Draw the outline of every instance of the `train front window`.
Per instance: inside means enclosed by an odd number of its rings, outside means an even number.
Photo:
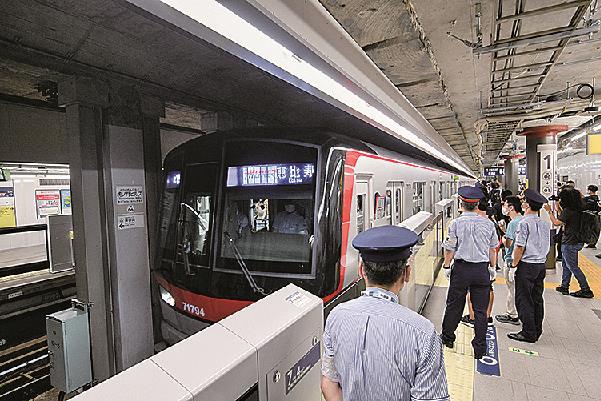
[[[251,272],[286,274],[310,274],[312,270],[312,248],[314,237],[314,217],[316,169],[315,159],[306,156],[302,162],[295,153],[302,153],[303,149],[299,146],[278,144],[277,147],[287,150],[286,146],[290,148],[292,162],[278,160],[274,162],[227,166],[226,171],[227,177],[224,194],[224,206],[222,224],[221,243],[217,263],[217,268],[240,271],[242,262]]]
[[[187,167],[186,171],[184,189],[184,198],[180,206],[178,221],[178,244],[176,254],[176,262],[183,263],[185,270],[187,274],[194,274],[195,269],[209,266],[210,238],[212,222],[215,184],[217,169],[215,163],[202,163],[204,164],[191,165]]]

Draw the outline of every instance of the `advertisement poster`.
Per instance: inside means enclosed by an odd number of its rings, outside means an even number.
[[[13,187],[0,187],[0,228],[16,227],[15,201],[14,200],[14,191]]]
[[[70,189],[61,189],[60,191],[61,205],[61,213],[64,215],[71,215],[71,196]]]
[[[43,216],[60,214],[60,210],[61,206],[60,201],[60,194],[59,190],[36,190],[35,193],[36,205],[38,217],[43,217]]]

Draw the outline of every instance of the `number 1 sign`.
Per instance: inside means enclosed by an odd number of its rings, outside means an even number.
[[[554,144],[540,144],[536,147],[540,157],[539,160],[540,171],[539,182],[539,189],[541,194],[547,198],[548,198],[555,193],[555,172],[556,150],[557,146]]]

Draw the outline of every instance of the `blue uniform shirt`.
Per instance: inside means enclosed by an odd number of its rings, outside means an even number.
[[[323,337],[324,353],[322,374],[331,380],[340,384],[345,401],[449,400],[441,340],[435,331],[433,324],[423,317],[399,304],[396,294],[377,288],[368,288],[365,295],[353,300],[343,303],[334,308],[328,317]]]
[[[542,220],[536,215],[525,215],[521,220],[518,225],[516,233],[515,245],[520,246],[525,248],[521,261],[528,263],[545,263],[550,246],[550,224]]]
[[[520,221],[523,217],[522,215],[518,215],[510,221],[507,226],[506,235],[505,233],[506,238],[512,240],[512,244],[507,250],[505,254],[505,259],[506,263],[511,264],[513,257],[513,251],[515,247],[515,243],[516,235],[517,228]]]
[[[495,248],[498,244],[498,239],[494,224],[488,219],[481,216],[474,212],[464,212],[461,216],[451,222],[449,226],[447,237],[443,244],[443,248],[455,252],[454,259],[474,263],[489,262],[490,259],[489,252],[491,248]]]

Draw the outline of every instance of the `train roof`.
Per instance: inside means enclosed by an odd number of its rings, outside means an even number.
[[[392,140],[386,143],[373,144],[368,141],[361,140],[337,133],[330,130],[318,127],[291,127],[281,126],[279,127],[260,127],[242,128],[223,131],[216,131],[190,140],[179,145],[168,153],[166,161],[176,154],[182,152],[190,152],[195,153],[212,144],[216,146],[222,146],[224,142],[237,139],[270,139],[294,141],[312,144],[319,146],[344,147],[409,162],[416,162],[426,166],[444,170],[454,174],[465,176],[465,173],[440,160],[436,159],[414,147],[398,140]]]

